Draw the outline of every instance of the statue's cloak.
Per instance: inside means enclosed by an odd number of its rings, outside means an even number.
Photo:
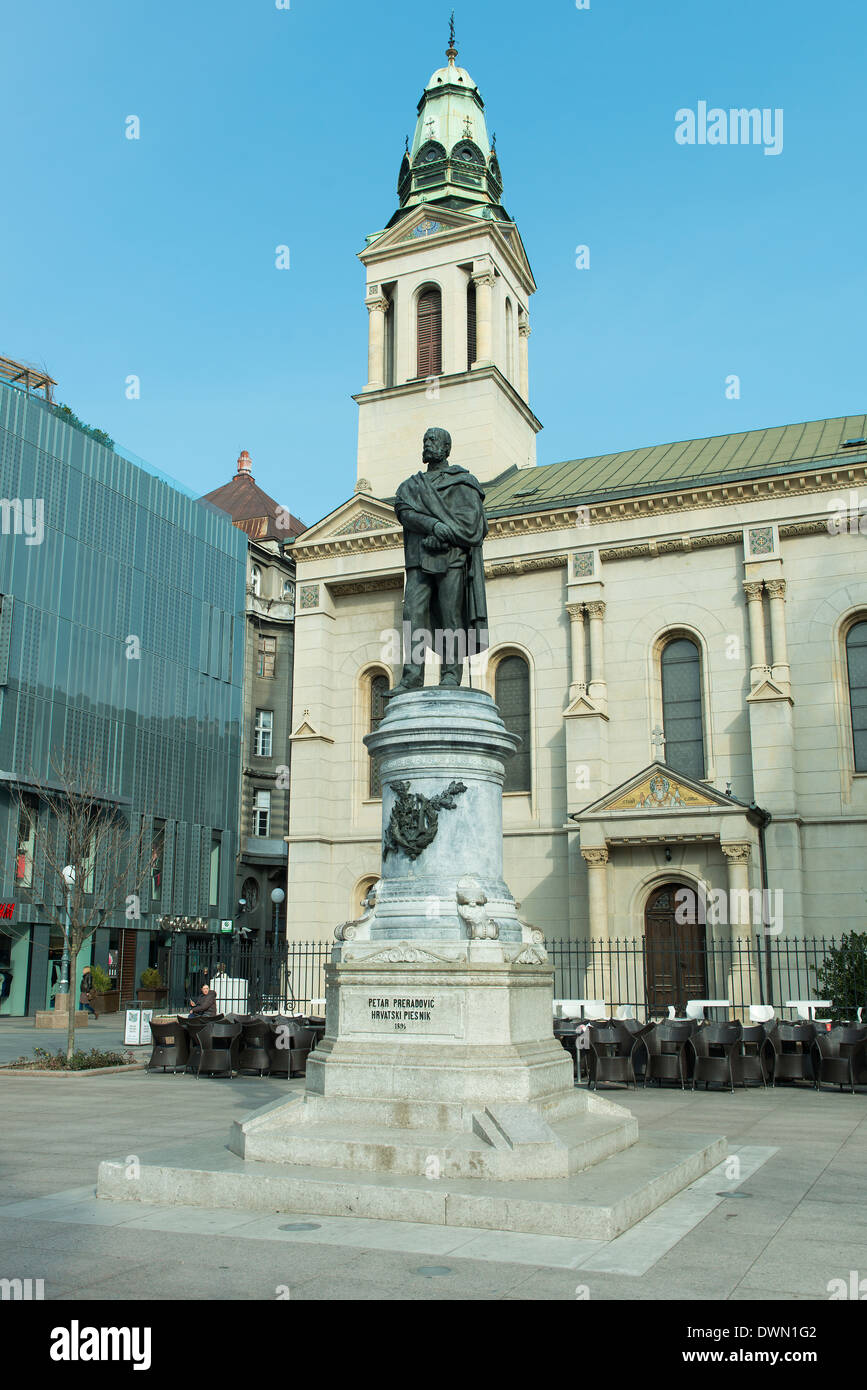
[[[419,472],[400,484],[395,499],[395,513],[404,529],[406,566],[421,564],[428,553],[422,549],[422,535],[407,524],[413,513],[448,525],[458,544],[447,552],[445,568],[457,563],[466,563],[466,580],[463,599],[463,626],[468,638],[471,631],[476,633],[476,650],[484,650],[488,644],[488,627],[482,546],[488,530],[484,506],[484,490],[476,478],[467,470],[455,464],[442,469]],[[443,626],[437,610],[431,614],[435,626]],[[431,608],[438,609],[434,596]]]

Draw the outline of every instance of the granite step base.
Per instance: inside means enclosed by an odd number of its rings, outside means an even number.
[[[166,1151],[150,1157],[136,1172],[123,1162],[104,1161],[98,1169],[97,1195],[100,1199],[173,1205],[370,1218],[600,1240],[612,1240],[718,1164],[727,1154],[726,1140],[717,1136],[678,1133],[643,1139],[600,1163],[568,1178],[526,1181],[491,1181],[481,1178],[432,1179],[385,1173],[348,1172],[344,1169],[252,1162],[213,1142]]]

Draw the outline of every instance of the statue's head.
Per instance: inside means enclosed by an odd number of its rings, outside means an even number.
[[[451,436],[444,428],[432,427],[424,434],[422,460],[427,464],[444,462],[450,455],[452,444]]]
[[[473,875],[467,875],[459,879],[456,886],[456,894],[459,905],[464,906],[481,906],[487,903],[487,897],[478,878]]]

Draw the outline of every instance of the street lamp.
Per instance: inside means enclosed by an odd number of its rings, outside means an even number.
[[[274,906],[274,947],[276,952],[279,945],[279,928],[280,906],[285,901],[285,893],[280,887],[272,889],[270,896]]]
[[[61,977],[58,987],[58,994],[69,994],[69,975],[70,955],[69,950],[70,920],[70,894],[75,882],[76,876],[74,866],[68,865],[62,871],[65,893],[64,942],[61,964]]]

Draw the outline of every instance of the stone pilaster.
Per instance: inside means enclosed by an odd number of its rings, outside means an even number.
[[[605,674],[604,625],[605,603],[601,601],[593,601],[586,604],[586,609],[590,622],[590,670],[589,693],[591,698],[598,707],[604,710],[607,705],[607,684]]]
[[[473,282],[476,288],[476,360],[471,366],[478,367],[490,365],[493,360],[493,305],[494,277],[493,270],[484,269],[481,273],[473,275]]]
[[[385,385],[385,317],[388,307],[388,301],[383,295],[367,300],[369,316],[368,365],[368,377],[367,390],[376,390],[383,389]]]
[[[529,403],[529,338],[532,331],[528,321],[526,317],[520,320],[518,327],[519,339],[519,390],[522,398]]]
[[[772,654],[772,675],[775,682],[788,688],[791,676],[788,658],[785,610],[786,581],[782,579],[766,580],[766,588],[769,596]]]
[[[767,661],[764,621],[763,600],[763,582],[746,581],[743,585],[747,603],[750,639],[750,669],[751,687],[755,688],[771,673]]]

